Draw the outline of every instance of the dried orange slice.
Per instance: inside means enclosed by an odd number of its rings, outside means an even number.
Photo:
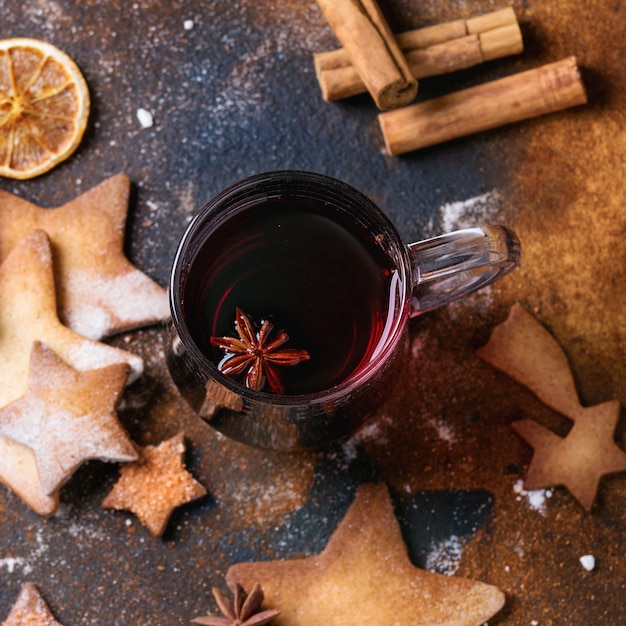
[[[90,101],[87,85],[77,65],[66,53],[45,42],[33,39],[15,38],[0,41],[0,176],[18,179],[27,179],[42,174],[70,156],[78,146],[83,136],[89,115]]]

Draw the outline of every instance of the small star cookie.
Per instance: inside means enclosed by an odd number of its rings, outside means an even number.
[[[227,580],[231,586],[237,583],[250,590],[257,581],[263,586],[267,606],[281,612],[273,621],[278,626],[317,626],[324,624],[387,626],[392,623],[410,626],[431,626],[435,624],[454,624],[458,626],[481,626],[504,606],[505,596],[497,587],[463,578],[432,573],[420,569],[410,562],[387,489],[384,484],[364,484],[359,487],[356,498],[319,556],[283,561],[239,563],[229,567]]]
[[[169,318],[167,291],[131,264],[124,254],[124,238],[130,188],[130,178],[119,173],[64,205],[56,208],[44,209],[8,192],[0,190],[0,262],[4,260],[10,251],[33,229],[42,229],[48,234],[54,251],[55,271],[59,317],[66,326],[86,337],[99,339],[130,329],[162,322]]]
[[[62,626],[54,617],[36,587],[32,583],[28,582],[23,585],[17,599],[5,621],[2,624],[2,626]]]
[[[126,464],[120,468],[120,478],[103,502],[103,507],[133,512],[155,537],[162,536],[173,511],[180,506],[200,498],[206,494],[206,490],[186,469],[184,463],[185,444],[183,432],[155,446],[139,447],[139,459],[135,462]]]
[[[529,313],[519,305],[514,305],[507,320],[494,329],[488,343],[478,351],[478,355],[529,389],[546,405],[573,421],[573,427],[564,438],[533,420],[525,419],[513,423],[512,428],[533,448],[534,452],[524,485],[527,490],[563,485],[588,512],[592,509],[602,476],[626,471],[626,453],[615,444],[614,435],[620,413],[620,405],[616,400],[584,408],[580,403],[572,373],[565,354],[550,333]]]
[[[35,342],[32,350],[27,391],[22,397],[0,409],[0,435],[30,448],[35,455],[40,484],[45,495],[56,493],[83,462],[93,459],[114,462],[128,462],[136,460],[138,456],[134,446],[117,418],[116,409],[127,379],[129,367],[126,363],[113,364],[103,368],[81,372],[68,365],[40,342]]]

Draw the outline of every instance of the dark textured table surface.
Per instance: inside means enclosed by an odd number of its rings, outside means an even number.
[[[412,358],[396,393],[357,436],[322,452],[286,456],[252,449],[220,437],[189,410],[172,385],[163,362],[163,327],[136,331],[109,340],[146,358],[146,375],[126,391],[119,416],[138,444],[156,443],[184,429],[188,444],[187,466],[210,495],[177,510],[163,539],[154,539],[132,514],[102,510],[101,502],[117,478],[117,466],[94,462],[83,465],[63,489],[58,514],[46,520],[3,487],[0,491],[0,619],[5,619],[24,581],[35,583],[62,625],[178,625],[215,608],[210,592],[234,561],[289,558],[319,553],[363,481],[383,479],[390,486],[413,563],[431,570],[491,582],[507,593],[506,606],[490,625],[621,624],[626,610],[626,474],[603,479],[594,509],[587,514],[563,487],[530,494],[519,489],[533,452],[509,427],[520,416],[548,421],[555,416],[530,393],[474,355],[514,302],[522,302],[554,335],[568,355],[584,405],[615,399],[626,406],[625,208],[626,122],[625,7],[619,1],[513,1],[526,44],[524,53],[452,75],[421,81],[418,99],[425,99],[576,54],[590,98],[585,106],[473,136],[399,158],[386,155],[372,102],[364,96],[328,105],[319,96],[311,54],[337,46],[334,37],[312,0],[143,1],[1,0],[0,38],[23,36],[47,40],[70,54],[82,69],[91,91],[93,108],[86,136],[74,156],[47,174],[24,183],[0,178],[0,187],[46,208],[61,205],[120,171],[133,181],[125,250],[134,264],[165,286],[176,244],[192,214],[214,193],[243,176],[270,169],[301,168],[331,174],[360,188],[385,210],[407,241],[486,221],[506,222],[517,230],[524,244],[523,267],[493,288],[412,322]],[[481,14],[505,5],[487,0],[472,2],[400,0],[380,3],[395,31]],[[143,129],[135,114],[140,107],[152,113],[155,125]],[[578,558],[593,553],[597,568],[586,572]],[[626,428],[622,417],[615,440],[626,448]]]

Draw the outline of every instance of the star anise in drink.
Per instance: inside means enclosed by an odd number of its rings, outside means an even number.
[[[268,623],[281,612],[277,610],[269,610],[259,611],[264,597],[261,586],[257,582],[247,597],[241,585],[237,583],[229,586],[235,595],[231,601],[219,588],[213,588],[212,593],[224,617],[207,615],[193,619],[192,623],[204,626],[262,626]]]
[[[272,339],[273,324],[265,319],[257,332],[250,318],[238,307],[236,311],[235,328],[239,337],[211,337],[209,343],[225,351],[225,356],[218,366],[219,370],[227,376],[234,378],[242,378],[246,387],[255,390],[263,390],[266,385],[275,394],[285,394],[285,389],[279,367],[294,366],[310,359],[308,351],[282,347],[290,339],[283,329]]]

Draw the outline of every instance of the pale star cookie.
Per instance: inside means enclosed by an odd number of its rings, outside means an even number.
[[[535,451],[523,486],[527,489],[536,489],[563,485],[588,512],[592,509],[603,476],[626,471],[626,453],[615,442],[614,437],[621,410],[619,402],[615,400],[588,407],[581,405],[572,372],[565,353],[550,332],[534,317],[518,303],[512,307],[507,320],[495,327],[487,344],[476,352],[479,356],[533,392],[543,403],[571,420],[574,425],[564,438],[534,420],[526,419],[513,422],[512,427]]]
[[[64,363],[57,355],[39,342],[35,342],[32,350],[27,392],[21,397],[0,410],[0,435],[29,447],[35,455],[42,490],[47,496],[56,493],[84,461],[95,459],[112,462],[129,462],[138,459],[137,451],[117,418],[116,408],[124,388],[129,368],[126,363],[113,364],[106,367],[81,372]]]
[[[249,591],[257,581],[265,592],[264,608],[277,609],[281,613],[271,621],[278,626],[318,626],[322,624],[340,624],[344,626],[388,626],[392,624],[416,626],[432,626],[436,624],[453,624],[457,626],[481,626],[504,606],[505,595],[494,586],[464,578],[431,573],[414,566],[409,558],[386,486],[381,483],[360,485],[355,499],[320,555],[301,559],[239,563],[230,567],[226,575],[230,586],[239,583]]]

